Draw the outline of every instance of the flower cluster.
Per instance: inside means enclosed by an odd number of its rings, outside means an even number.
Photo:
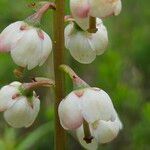
[[[92,150],[97,150],[98,144],[107,143],[114,139],[122,128],[122,124],[114,107],[111,99],[105,91],[99,88],[91,87],[76,75],[72,69],[65,65],[61,65],[60,68],[70,76],[74,84],[74,90],[69,94],[60,102],[58,110],[61,125],[65,130],[69,130],[75,133],[80,143],[87,149]],[[66,27],[64,32],[65,40],[65,46],[70,52],[73,58],[79,62],[84,64],[88,64],[94,61],[97,55],[102,55],[106,50],[108,43],[108,37],[107,30],[102,21],[102,19],[112,15],[118,15],[121,10],[121,0],[70,0],[70,6],[73,18]],[[0,35],[0,52],[9,52],[14,62],[22,68],[26,68],[30,70],[36,67],[44,64],[52,50],[52,41],[48,34],[43,31],[40,27],[40,21],[44,13],[50,8],[55,9],[55,5],[49,2],[44,2],[41,7],[37,9],[35,14],[32,15],[23,21],[18,21],[11,24],[2,31]],[[30,83],[21,83],[17,81],[5,86],[0,89],[0,111],[4,113],[4,118],[9,125],[15,128],[28,127],[32,125],[38,114],[40,109],[40,101],[34,90],[35,88],[43,86],[50,86],[55,84],[51,80],[43,78],[37,78],[36,80]],[[96,29],[91,31],[91,18],[93,19],[94,16],[94,27]]]
[[[75,90],[73,91],[64,98],[61,102],[59,106],[58,113],[59,111],[60,122],[62,126],[65,130],[70,130],[77,133],[76,134],[76,135],[80,142],[85,148],[93,150],[96,149],[99,143],[107,143],[111,141],[117,136],[119,132],[122,128],[122,124],[119,118],[111,100],[108,94],[103,90],[98,88],[92,87],[88,85],[75,74],[68,66],[62,65],[61,67],[64,71],[68,73],[73,80]]]

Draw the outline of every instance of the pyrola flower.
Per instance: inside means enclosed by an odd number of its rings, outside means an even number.
[[[105,27],[100,19],[97,19],[97,27],[98,31],[95,33],[90,33],[86,31],[84,31],[75,23],[70,23],[65,29],[65,43],[67,50],[68,48],[71,54],[74,59],[81,63],[88,64],[95,60],[96,56],[99,55],[103,54],[107,47],[108,43],[108,37],[106,27]]]
[[[4,118],[9,125],[15,128],[27,127],[31,126],[37,116],[40,109],[40,101],[37,97],[35,93],[36,92],[32,92],[32,95],[28,97],[24,95],[22,95],[21,90],[20,88],[22,84],[19,82],[14,82],[1,88],[0,93],[0,111],[3,112],[4,112]]]
[[[111,100],[108,94],[103,90],[98,88],[92,87],[90,87],[82,80],[69,68],[62,64],[61,68],[67,73],[68,73],[73,80],[75,89],[62,100],[59,106],[58,111],[60,119],[60,122],[62,126],[65,130],[68,130],[75,131],[80,143],[86,148],[92,150],[96,149],[98,144],[105,143],[107,143],[111,141],[117,136],[119,132],[122,128],[122,124],[119,118]],[[86,133],[87,131],[88,129],[88,134]]]
[[[82,140],[83,138],[83,129],[79,129],[82,128],[83,122],[85,119],[88,123],[90,128],[91,134],[98,143],[107,143],[113,140],[118,134],[120,130],[121,128],[122,130],[122,125],[115,110],[111,100],[107,93],[104,91],[100,89],[96,88],[87,88],[78,91],[74,91],[72,92],[60,103],[58,112],[59,112],[60,121],[63,128],[67,130],[76,130],[77,134],[77,136],[80,142],[84,147],[88,146],[89,147],[90,145],[86,144],[86,142]],[[91,147],[96,147],[96,145],[91,142]],[[95,144],[95,140],[94,141]]]
[[[44,31],[34,25],[38,25],[42,15],[48,8],[48,6],[43,6],[39,11],[24,21],[18,21],[9,25],[9,26],[4,29],[0,35],[0,51],[3,52],[10,52],[13,60],[17,65],[25,68],[26,67],[30,70],[39,65],[40,66],[45,62],[49,55],[52,50],[52,42],[48,34],[44,32]]]
[[[70,2],[70,6],[72,15],[76,22],[83,30],[87,30],[89,27],[89,16],[96,17],[100,18],[100,19],[111,16],[112,15],[118,15],[120,12],[122,7],[121,0],[71,0]]]

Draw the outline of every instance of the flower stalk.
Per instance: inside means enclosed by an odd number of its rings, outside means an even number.
[[[58,107],[61,100],[62,99],[63,99],[65,95],[64,90],[64,78],[62,73],[60,72],[59,67],[60,65],[64,63],[64,42],[64,27],[65,7],[65,0],[55,0],[56,7],[56,11],[54,13],[54,40],[53,44],[54,54],[54,63],[55,81],[55,118],[55,150],[65,150],[66,144],[66,137],[65,132],[61,126],[59,120],[58,111]]]
[[[88,122],[84,120],[83,123],[84,136],[83,140],[84,139],[87,144],[92,143],[93,138],[94,138],[91,134]]]
[[[39,25],[42,17],[47,11],[47,10],[51,9],[55,10],[56,8],[56,7],[55,3],[49,2],[46,3],[40,8],[36,11],[37,12],[27,18],[25,21],[30,24],[37,25]]]
[[[89,27],[88,32],[92,33],[96,33],[98,29],[96,27],[96,18],[91,16],[90,15],[89,22]]]
[[[69,76],[72,80],[73,82],[74,90],[76,90],[84,88],[90,87],[87,83],[80,78],[69,66],[62,64],[61,66],[60,64],[60,69],[65,72],[65,73],[69,75]]]

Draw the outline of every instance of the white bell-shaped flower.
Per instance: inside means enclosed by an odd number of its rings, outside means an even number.
[[[71,0],[70,3],[70,7],[72,15],[78,25],[84,30],[88,30],[89,28],[89,18],[90,16],[95,17],[97,17],[101,19],[104,18],[114,15],[118,15],[121,11],[122,7],[121,0]]]
[[[98,143],[107,143],[111,141],[117,136],[119,132],[122,128],[122,124],[120,121],[110,98],[106,92],[100,89],[96,88],[87,88],[78,91],[74,91],[69,94],[60,104],[58,110],[61,124],[64,129],[69,130],[76,130],[77,137],[82,145],[89,150],[96,149]],[[94,138],[92,141],[92,143],[88,144],[83,140],[84,135],[83,128],[83,120],[87,121],[90,127],[91,133]]]
[[[91,87],[79,77],[78,76],[70,67],[65,65],[61,65],[60,68],[62,70],[67,74],[69,75],[73,82],[74,88],[74,90],[63,99],[60,103],[58,108],[58,112],[60,120],[60,122],[62,126],[65,130],[69,130],[76,133],[77,138],[82,146],[87,149],[90,150],[96,150],[98,146],[98,144],[105,143],[112,141],[118,134],[119,132],[122,128],[122,124],[119,118],[111,100],[108,94],[103,90],[98,88],[92,87]]]
[[[88,64],[94,61],[97,55],[100,55],[104,53],[107,47],[108,43],[108,39],[107,30],[100,19],[97,19],[97,27],[98,31],[95,33],[90,33],[86,31],[81,30],[79,26],[78,28],[78,25],[74,23],[70,23],[65,29],[65,43],[67,50],[68,48],[71,54],[74,59],[81,63]]]
[[[33,92],[33,96],[29,97],[27,97],[23,95],[21,95],[20,90],[21,83],[19,82],[14,82],[9,85],[2,87],[2,89],[0,91],[0,110],[4,112],[4,118],[9,125],[15,128],[28,127],[32,124],[37,116],[40,109],[40,101],[35,94],[35,92]]]
[[[40,66],[45,62],[49,55],[52,50],[52,42],[50,38],[47,33],[46,33],[40,29],[29,25],[23,21],[19,21],[14,23],[13,23],[4,29],[4,30],[0,35],[0,49],[4,51],[10,51],[12,58],[17,65],[25,68],[26,67],[30,70],[39,65]]]

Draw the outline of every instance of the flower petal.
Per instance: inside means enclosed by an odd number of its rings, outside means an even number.
[[[91,88],[87,88],[89,89],[85,90],[84,95],[82,97],[81,105],[83,116],[86,121],[90,123],[92,123],[100,119],[103,120],[111,120],[111,119],[116,117],[116,113],[110,98],[106,92],[102,90],[95,90]]]
[[[18,34],[20,31],[21,33],[20,29],[21,25],[25,23],[22,21],[18,21],[16,22],[11,24],[4,29],[0,35],[0,52],[9,52],[11,50],[11,46],[14,40],[15,40],[16,34]]]
[[[27,127],[31,125],[35,119],[35,118],[37,115],[39,111],[39,104],[40,106],[39,100],[34,101],[33,104],[33,108],[30,106],[28,101],[27,98],[22,96],[23,97],[19,97],[17,101],[14,105],[4,112],[4,117],[7,123],[11,126],[15,128]]]
[[[96,53],[93,49],[91,45],[91,43],[89,39],[91,38],[90,36],[91,34],[86,33],[88,32],[81,31],[73,32],[70,36],[70,31],[67,29],[69,28],[65,29],[66,48],[69,49],[69,50],[71,54],[74,59],[81,63],[88,64],[92,62],[96,57]],[[71,28],[69,27],[70,29],[71,31]],[[71,25],[67,25],[69,26],[70,26]]]
[[[61,124],[64,129],[69,130],[73,130],[81,126],[83,121],[83,116],[82,118],[81,110],[79,104],[80,98],[77,97],[74,93],[73,91],[72,93],[71,93],[63,100],[61,102],[59,106],[58,110],[60,121]]]
[[[106,121],[100,120],[98,123],[98,125],[96,129],[93,128],[92,133],[93,131],[94,136],[100,144],[101,143],[107,143],[111,141],[115,138],[116,138],[116,137],[121,129],[122,129],[122,124],[119,119],[120,118],[116,117],[115,121]]]
[[[12,84],[12,85],[8,85],[1,88],[0,93],[0,111],[4,111],[11,107],[16,101],[17,100],[13,100],[12,97],[14,95],[18,93],[19,92],[17,88]]]
[[[39,66],[42,66],[47,59],[52,50],[52,42],[48,34],[43,31],[42,30],[44,37],[43,41],[41,38],[42,42],[41,57],[40,63]]]
[[[70,6],[72,15],[76,22],[83,30],[87,30],[89,27],[89,16],[88,14],[90,10],[90,6],[88,2],[88,0],[71,0],[70,2]]]
[[[41,53],[42,45],[40,38],[38,36],[36,29],[32,28],[33,29],[26,30],[24,31],[24,35],[20,37],[21,38],[17,41],[15,43],[12,47],[11,51],[11,55],[13,59],[16,64],[22,67],[28,67],[28,70],[30,70],[37,66],[40,62]]]
[[[97,55],[100,55],[104,53],[108,45],[108,36],[106,27],[104,26],[100,18],[99,20],[97,17],[97,25],[98,31],[96,33],[92,34],[92,38],[90,40],[95,50]]]

